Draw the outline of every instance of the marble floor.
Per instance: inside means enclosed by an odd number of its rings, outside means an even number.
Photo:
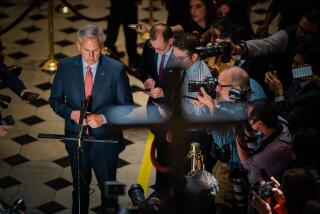
[[[2,41],[5,48],[4,53],[6,54],[5,61],[8,66],[12,64],[23,67],[20,77],[28,88],[41,95],[39,101],[32,103],[26,103],[19,99],[7,88],[2,88],[0,93],[8,95],[13,98],[9,109],[5,110],[1,109],[3,116],[13,114],[16,123],[8,135],[0,139],[0,200],[11,205],[15,199],[21,198],[25,201],[27,208],[26,213],[71,213],[71,203],[72,179],[66,151],[63,142],[37,138],[39,133],[50,133],[63,134],[63,120],[54,113],[48,104],[48,99],[54,75],[43,72],[39,66],[49,56],[47,2],[36,7],[13,29],[1,36]],[[126,150],[121,153],[118,165],[118,181],[128,186],[137,182],[148,134],[148,129],[125,129],[124,134],[127,144]],[[72,13],[62,14],[54,11],[54,56],[59,60],[63,58],[77,54],[75,43],[77,29],[88,22]],[[32,0],[0,0],[0,30],[17,18],[30,4]],[[109,0],[69,0],[80,12],[90,17],[101,17],[109,13]],[[137,90],[144,85],[134,77],[129,75],[135,103],[144,106],[147,100],[145,95]],[[94,213],[98,212],[100,201],[100,192],[97,186],[97,182],[94,178],[91,185],[90,212]],[[261,23],[267,5],[266,1],[262,1],[253,7],[252,19],[254,28]],[[156,21],[165,21],[167,13],[160,1],[154,1],[155,9],[153,15]],[[148,9],[149,1],[143,1],[139,6],[139,22],[149,22],[149,17]],[[123,32],[121,28],[117,42],[118,50],[125,51]],[[120,196],[120,204],[123,208],[131,206],[128,196]],[[152,169],[149,184],[153,185],[155,174],[154,169]],[[143,41],[139,34],[139,45],[138,52],[141,53]],[[95,23],[105,29],[107,25],[105,21]],[[62,2],[55,0],[54,5],[55,9]],[[123,57],[122,61],[127,62],[127,58]],[[146,193],[151,193],[150,187]]]

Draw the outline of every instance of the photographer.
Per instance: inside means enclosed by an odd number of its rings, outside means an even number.
[[[251,205],[256,209],[259,214],[270,214],[274,213],[281,214],[299,214],[303,213],[304,208],[307,202],[317,198],[317,192],[316,183],[308,171],[303,168],[294,168],[284,172],[281,180],[281,184],[276,180],[272,177],[270,182],[273,187],[272,192],[271,198],[264,198],[257,193],[252,191],[253,196]],[[276,200],[277,204],[275,206],[270,202],[272,197]]]
[[[224,111],[231,112],[232,116],[236,117],[237,113],[232,114],[232,111],[241,106],[242,112],[246,111],[246,102],[258,99],[265,98],[264,92],[260,85],[254,81],[249,79],[248,74],[242,69],[238,67],[232,67],[222,71],[219,76],[215,90],[217,96],[213,99],[202,87],[201,92],[197,94],[198,101],[193,101],[194,104],[200,107],[207,106],[210,110],[211,117],[216,117]],[[217,209],[221,212],[230,213],[234,213],[235,202],[233,186],[229,179],[230,172],[239,168],[239,158],[237,153],[235,132],[233,128],[223,129],[216,128],[211,130],[210,129],[213,140],[213,148],[212,152],[218,160],[213,169],[213,173],[219,184],[219,191],[215,199],[215,203],[217,204]]]
[[[267,100],[262,99],[254,101],[248,105],[248,122],[251,128],[251,133],[254,133],[257,139],[253,154],[250,153],[247,146],[239,136],[237,136],[237,149],[241,163],[248,172],[248,177],[249,181],[252,186],[258,182],[263,178],[262,169],[269,177],[273,176],[277,178],[288,168],[292,160],[292,152],[290,143],[291,141],[291,135],[288,129],[286,122],[283,118],[279,117],[273,103]]]
[[[255,40],[251,40],[243,42],[238,45],[231,44],[233,51],[234,55],[241,55],[243,58],[252,57],[268,56],[271,61],[276,67],[279,71],[279,78],[282,82],[286,89],[291,82],[291,71],[290,67],[291,63],[291,54],[293,49],[298,45],[307,42],[319,42],[319,36],[320,28],[319,24],[320,18],[320,12],[316,10],[306,12],[300,20],[299,24],[295,25],[284,30],[281,30],[270,36],[264,39]]]
[[[181,85],[182,83],[181,90],[182,97],[181,101],[182,113],[185,118],[191,120],[205,118],[209,112],[207,108],[200,109],[193,105],[192,101],[196,98],[197,92],[189,90],[189,83],[192,81],[202,81],[208,78],[212,77],[211,73],[208,67],[200,58],[199,54],[196,49],[197,46],[199,46],[199,36],[189,33],[184,33],[175,40],[173,52],[176,62],[184,70],[182,76]],[[186,133],[186,138],[189,143],[194,142],[199,142],[203,153],[205,158],[205,166],[208,167],[209,165],[206,158],[208,157],[207,149],[211,141],[210,137],[205,129],[189,129]],[[184,154],[186,154],[189,147],[187,144],[185,148]]]

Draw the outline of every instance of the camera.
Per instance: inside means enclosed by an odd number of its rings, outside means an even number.
[[[220,44],[216,44],[209,46],[202,46],[196,47],[196,49],[199,53],[201,58],[203,59],[208,57],[217,56],[221,56],[221,60],[223,63],[227,63],[230,62],[231,56],[231,47],[229,43],[222,43]]]
[[[248,154],[254,154],[254,148],[258,139],[256,134],[249,123],[250,122],[245,122],[242,126],[238,127],[235,128],[236,135],[239,140],[239,144],[242,149],[248,152],[250,153]]]
[[[139,184],[132,184],[129,190],[128,189],[128,194],[131,200],[133,205],[137,207],[138,209],[147,212],[151,212],[159,210],[159,203],[157,203],[158,199],[154,198],[145,199],[144,192],[144,191],[141,185]]]
[[[3,208],[0,203],[0,213],[7,214],[18,214],[23,213],[26,209],[26,207],[23,200],[21,199],[17,199],[13,204],[12,206],[6,209],[3,209]]]
[[[200,88],[203,87],[208,94],[213,98],[215,98],[215,89],[217,85],[217,78],[215,78],[211,77],[206,80],[202,81],[189,81],[188,84],[188,92],[200,92]]]
[[[248,180],[247,182],[247,177],[246,173],[243,169],[235,167],[236,168],[232,168],[232,169],[229,176],[230,183],[232,183],[235,197],[237,206],[239,207],[243,207],[247,205],[247,195],[249,187]]]
[[[258,182],[254,187],[254,191],[263,199],[265,199],[271,197],[273,194],[273,190],[272,190],[275,186],[275,184],[274,183],[269,181],[270,182],[267,182],[263,180],[263,181]]]

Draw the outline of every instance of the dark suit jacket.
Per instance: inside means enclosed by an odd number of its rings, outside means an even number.
[[[21,80],[8,70],[6,66],[2,63],[0,63],[0,77],[4,84],[18,96],[20,97],[21,96],[21,92],[26,88]]]
[[[53,110],[59,115],[65,119],[65,134],[77,134],[79,126],[75,122],[71,120],[71,112],[74,110],[79,110],[81,106],[81,102],[85,100],[83,71],[82,64],[82,58],[80,54],[78,56],[67,58],[61,61],[59,64],[58,70],[54,79],[49,102]],[[108,121],[108,107],[115,105],[129,105],[133,104],[133,100],[128,78],[124,70],[124,66],[118,62],[101,54],[95,77],[91,99],[88,111],[95,114],[103,114]],[[109,139],[120,140],[122,139],[122,133],[121,129],[112,127],[112,124],[105,124],[98,128],[90,129],[90,133],[92,135]]]
[[[141,72],[141,79],[144,83],[147,79],[151,78],[155,81],[156,85],[156,87],[159,87],[163,89],[164,94],[164,98],[156,99],[149,98],[149,103],[152,101],[159,103],[166,103],[167,99],[170,95],[170,91],[168,83],[169,79],[168,80],[169,69],[175,67],[175,62],[174,57],[172,52],[165,66],[163,75],[162,80],[159,80],[157,65],[158,54],[155,51],[155,50],[150,47],[150,40],[147,40],[144,45],[143,52],[142,51],[141,66],[140,70]]]

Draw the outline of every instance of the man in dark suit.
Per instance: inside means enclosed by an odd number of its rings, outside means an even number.
[[[84,122],[85,129],[85,133],[96,137],[115,140],[119,142],[113,144],[94,142],[87,143],[81,154],[81,186],[80,190],[81,196],[81,213],[88,213],[90,182],[91,184],[91,170],[93,169],[97,178],[100,190],[101,190],[102,210],[105,210],[115,205],[116,201],[106,197],[104,193],[104,185],[105,181],[112,181],[116,180],[116,171],[118,154],[124,149],[122,138],[122,130],[114,127],[108,123],[108,107],[116,105],[128,105],[133,104],[133,101],[128,78],[124,70],[124,66],[118,62],[106,56],[101,55],[101,51],[105,37],[103,31],[94,24],[89,24],[79,29],[78,36],[77,46],[81,55],[76,56],[65,59],[60,62],[53,84],[49,101],[52,108],[57,114],[65,119],[65,132],[68,136],[77,134],[79,127],[79,123],[81,102],[86,100],[89,104],[86,112],[87,116]],[[73,179],[73,213],[77,212],[77,177],[76,142],[67,141],[66,146],[70,160]]]
[[[160,106],[168,104],[168,100],[170,99],[170,91],[168,85],[168,68],[174,67],[175,63],[174,57],[172,52],[174,39],[171,29],[166,24],[159,23],[151,27],[149,34],[150,39],[145,42],[141,62],[141,75],[146,92],[149,96],[148,105],[153,105]],[[155,136],[155,142],[157,146],[157,160],[161,165],[169,165],[169,155],[168,146],[166,142],[166,130],[153,129],[151,130]],[[157,171],[156,176],[156,192],[165,191],[169,189],[169,183],[168,176],[165,174]],[[159,112],[150,110],[147,115],[154,114],[159,114]]]

